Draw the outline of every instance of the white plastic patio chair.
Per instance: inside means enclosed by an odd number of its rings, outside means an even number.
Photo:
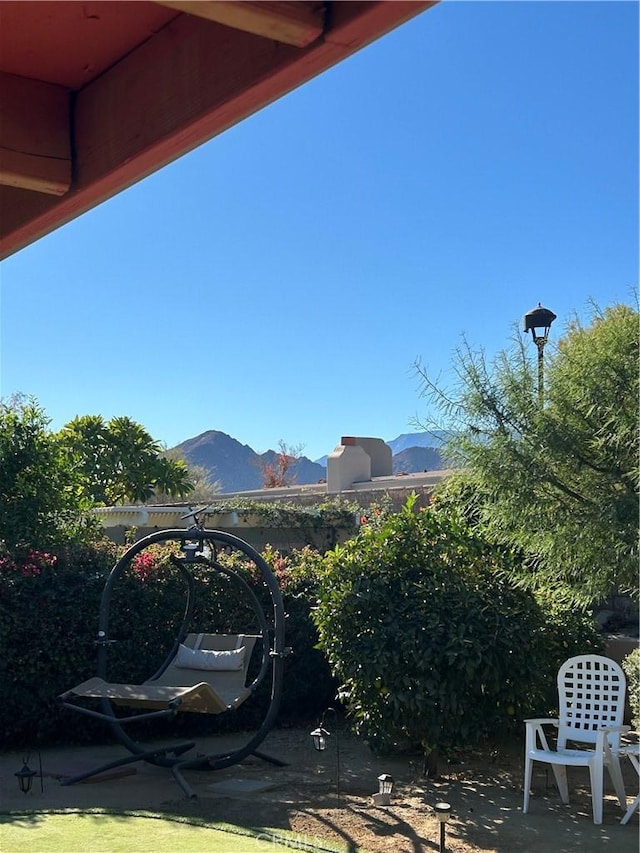
[[[626,810],[626,798],[619,759],[620,735],[631,728],[623,723],[626,682],[622,669],[614,660],[598,655],[581,655],[569,659],[560,668],[557,679],[559,698],[559,719],[526,719],[525,769],[523,814],[528,812],[533,762],[538,761],[551,765],[562,802],[568,805],[569,799],[566,767],[571,766],[589,767],[594,824],[602,824],[603,810],[604,766],[609,771],[621,808]],[[557,747],[553,750],[549,745],[544,730],[544,724],[557,727]],[[573,747],[569,743],[581,745]]]

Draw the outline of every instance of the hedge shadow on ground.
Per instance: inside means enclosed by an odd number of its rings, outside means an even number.
[[[522,815],[522,742],[517,738],[482,750],[470,751],[457,763],[442,766],[442,777],[434,782],[421,777],[422,758],[415,755],[377,757],[361,741],[343,732],[340,736],[340,802],[337,789],[335,736],[326,752],[317,754],[312,747],[308,729],[278,729],[269,735],[262,749],[287,761],[287,767],[274,767],[254,757],[237,766],[213,773],[188,773],[188,780],[198,799],[187,800],[167,769],[140,764],[132,774],[92,784],[62,787],[55,776],[122,755],[122,746],[62,748],[43,752],[44,794],[40,792],[39,778],[29,796],[21,795],[14,774],[21,767],[22,753],[0,754],[0,810],[84,809],[152,810],[180,819],[230,824],[269,836],[288,831],[298,840],[320,838],[353,851],[360,847],[372,853],[423,853],[438,849],[439,827],[432,807],[441,800],[452,803],[453,815],[447,829],[447,849],[452,853],[579,853],[609,850],[619,853],[637,853],[638,815],[626,826],[619,825],[622,814],[608,784],[603,826],[593,826],[587,774],[581,768],[569,773],[572,801],[569,806],[562,805],[542,766],[537,767],[533,782],[534,795],[528,815]],[[377,775],[390,772],[396,780],[394,799],[389,808],[374,807],[370,796],[377,788]],[[638,779],[630,765],[623,767],[628,795],[635,794]],[[223,745],[217,737],[197,745],[199,750],[216,751]],[[261,783],[260,791],[249,786],[243,795],[241,782]],[[233,735],[223,739],[225,745],[233,745]]]

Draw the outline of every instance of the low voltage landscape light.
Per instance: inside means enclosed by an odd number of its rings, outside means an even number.
[[[440,802],[435,805],[434,810],[438,819],[440,826],[439,853],[445,853],[446,849],[446,824],[451,814],[452,808],[450,804],[445,802]]]

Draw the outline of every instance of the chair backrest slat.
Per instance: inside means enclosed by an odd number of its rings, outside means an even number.
[[[564,749],[568,740],[583,743],[595,743],[598,729],[606,726],[621,725],[623,721],[626,686],[626,679],[620,666],[610,658],[598,655],[581,655],[569,659],[561,666],[558,675],[559,712],[558,748]],[[620,734],[613,734],[609,736],[610,744],[616,748],[619,744]]]

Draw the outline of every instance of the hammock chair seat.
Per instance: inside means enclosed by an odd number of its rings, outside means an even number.
[[[80,697],[109,699],[117,705],[153,710],[174,707],[177,711],[217,714],[236,709],[252,692],[245,684],[249,663],[258,635],[240,635],[188,634],[183,645],[188,648],[209,651],[229,651],[245,647],[242,668],[231,670],[202,669],[179,666],[177,653],[161,675],[139,685],[112,683],[98,677],[92,677],[65,693],[65,699]]]

